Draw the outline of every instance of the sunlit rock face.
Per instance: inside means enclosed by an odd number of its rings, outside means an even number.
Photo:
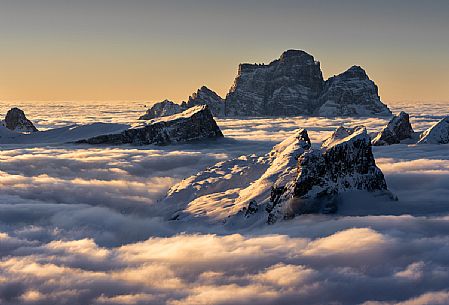
[[[179,113],[181,113],[186,108],[178,104],[168,100],[164,100],[164,101],[155,104],[150,108],[148,109],[146,113],[139,118],[139,120],[148,120],[160,117],[169,116]]]
[[[324,82],[319,62],[315,61],[314,57],[304,51],[294,50],[288,50],[282,54],[280,58],[267,65],[251,64],[241,64],[235,81],[226,98],[226,115],[231,116],[286,116],[309,115],[313,113],[317,106],[317,100],[322,90]]]
[[[185,104],[187,108],[200,105],[207,105],[214,116],[224,116],[224,106],[225,108],[224,100],[215,92],[211,90],[205,86],[203,86],[190,96],[186,104]]]
[[[227,222],[231,216],[251,218],[250,223],[258,219],[265,223],[267,215],[264,206],[269,202],[273,185],[284,186],[295,177],[297,160],[304,151],[310,148],[310,140],[306,130],[302,129],[275,146],[270,152],[262,156],[252,155],[241,156],[237,158],[218,163],[184,180],[171,188],[162,202],[160,209],[164,209],[171,219],[182,220],[187,220],[198,217],[205,217],[212,221]]]
[[[409,119],[409,114],[401,111],[398,115],[394,116],[384,128],[377,135],[373,140],[372,143],[375,146],[379,146],[396,144],[400,143],[400,141],[411,138],[414,132]]]
[[[449,116],[442,119],[431,127],[422,133],[418,142],[418,144],[448,144],[449,142]]]
[[[121,144],[144,145],[154,144],[155,145],[166,145],[174,143],[180,143],[206,139],[223,137],[223,134],[213,118],[212,114],[206,105],[189,108],[182,113],[156,119],[150,121],[128,129],[118,134],[103,135],[80,141],[77,143],[98,144],[110,144],[117,145]]]
[[[375,83],[371,80],[363,69],[358,66],[353,66],[345,72],[330,78],[326,81],[318,103],[320,106],[317,112],[318,115],[323,116],[388,116],[392,114],[386,105],[382,103],[378,94],[378,88]]]
[[[38,130],[33,124],[30,120],[27,119],[25,114],[21,109],[17,108],[11,108],[7,113],[5,119],[2,123],[5,127],[13,131],[22,132],[37,132]]]

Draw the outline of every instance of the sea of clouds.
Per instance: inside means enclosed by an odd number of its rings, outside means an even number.
[[[198,222],[174,224],[163,220],[154,209],[154,204],[177,182],[217,162],[245,154],[264,154],[298,127],[307,128],[312,140],[316,144],[339,125],[366,125],[371,133],[378,130],[387,122],[382,119],[266,118],[238,119],[229,118],[217,120],[227,138],[203,143],[162,147],[97,147],[78,145],[2,145],[0,149],[0,304],[224,304],[408,304],[449,304],[449,145],[399,145],[373,148],[377,163],[384,173],[389,187],[399,198],[399,202],[376,202],[355,197],[335,215],[305,215],[277,225],[243,229],[225,229],[220,225],[213,226]],[[20,106],[41,129],[96,122],[132,123],[144,110],[142,103],[117,102],[103,103],[26,103],[0,102],[1,116],[12,106]],[[449,112],[449,105],[420,104],[410,105],[395,105],[393,111],[404,110],[410,113],[415,130],[422,131]]]

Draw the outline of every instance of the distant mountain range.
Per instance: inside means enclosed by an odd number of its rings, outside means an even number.
[[[315,60],[313,56],[301,50],[287,50],[280,57],[269,64],[240,64],[234,83],[225,99],[221,98],[218,94],[204,86],[189,97],[188,101],[177,104],[167,100],[154,104],[141,119],[149,119],[181,112],[190,107],[207,104],[214,116],[297,116],[301,115],[314,116],[392,116],[391,112],[386,105],[382,103],[378,94],[378,88],[361,67],[353,66],[343,73],[324,80],[319,62]]]

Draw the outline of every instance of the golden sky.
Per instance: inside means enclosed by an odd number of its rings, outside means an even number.
[[[237,72],[238,64],[242,62],[269,62],[288,49],[304,49],[320,61],[325,78],[344,71],[354,64],[362,66],[379,87],[382,100],[388,103],[399,101],[449,101],[449,2],[436,0],[427,2],[415,0],[407,1],[392,0],[366,1],[347,0],[339,1],[294,1],[290,0],[270,1],[207,1],[203,0],[165,1],[116,0],[78,1],[26,0],[20,1],[0,0],[0,100],[144,100],[155,101],[167,98],[177,101],[184,100],[200,86],[205,85],[223,96],[227,93]]]

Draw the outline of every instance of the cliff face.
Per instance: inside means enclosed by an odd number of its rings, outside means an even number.
[[[317,99],[322,89],[324,82],[320,67],[320,63],[315,61],[314,57],[303,51],[294,50],[290,50],[283,53],[281,57],[267,65],[241,64],[235,81],[226,98],[226,115],[231,116],[291,116],[312,114],[316,106]]]
[[[376,166],[371,146],[370,139],[364,126],[352,128],[339,127],[323,144],[320,150],[309,150],[302,154],[298,160],[297,170],[298,174],[291,184],[283,188],[273,188],[268,219],[268,223],[273,223],[281,219],[289,219],[299,214],[310,213],[335,213],[338,208],[338,195],[345,192],[354,190],[372,192],[384,192],[391,195],[387,190],[387,186],[382,171]]]
[[[212,116],[207,106],[203,105],[190,108],[182,113],[153,120],[126,130],[118,134],[103,135],[80,141],[77,143],[98,144],[107,144],[118,145],[122,144],[143,145],[147,145],[151,144],[158,145],[166,145],[174,143],[180,143],[203,139],[223,137],[222,133]]]
[[[331,116],[371,116],[375,115],[384,116],[392,115],[390,111],[380,100],[377,87],[374,82],[370,80],[365,71],[360,67],[354,66],[341,74],[324,81],[319,62],[315,61],[314,57],[303,51],[295,50],[290,50],[283,53],[280,58],[267,65],[241,64],[233,86],[226,98],[226,115],[235,116],[287,116],[308,115]]]
[[[326,81],[318,102],[320,106],[316,113],[321,116],[374,116],[372,115],[387,116],[392,115],[391,111],[382,103],[378,94],[378,88],[375,83],[371,80],[363,69],[358,66],[354,66],[341,74],[330,78]]]

